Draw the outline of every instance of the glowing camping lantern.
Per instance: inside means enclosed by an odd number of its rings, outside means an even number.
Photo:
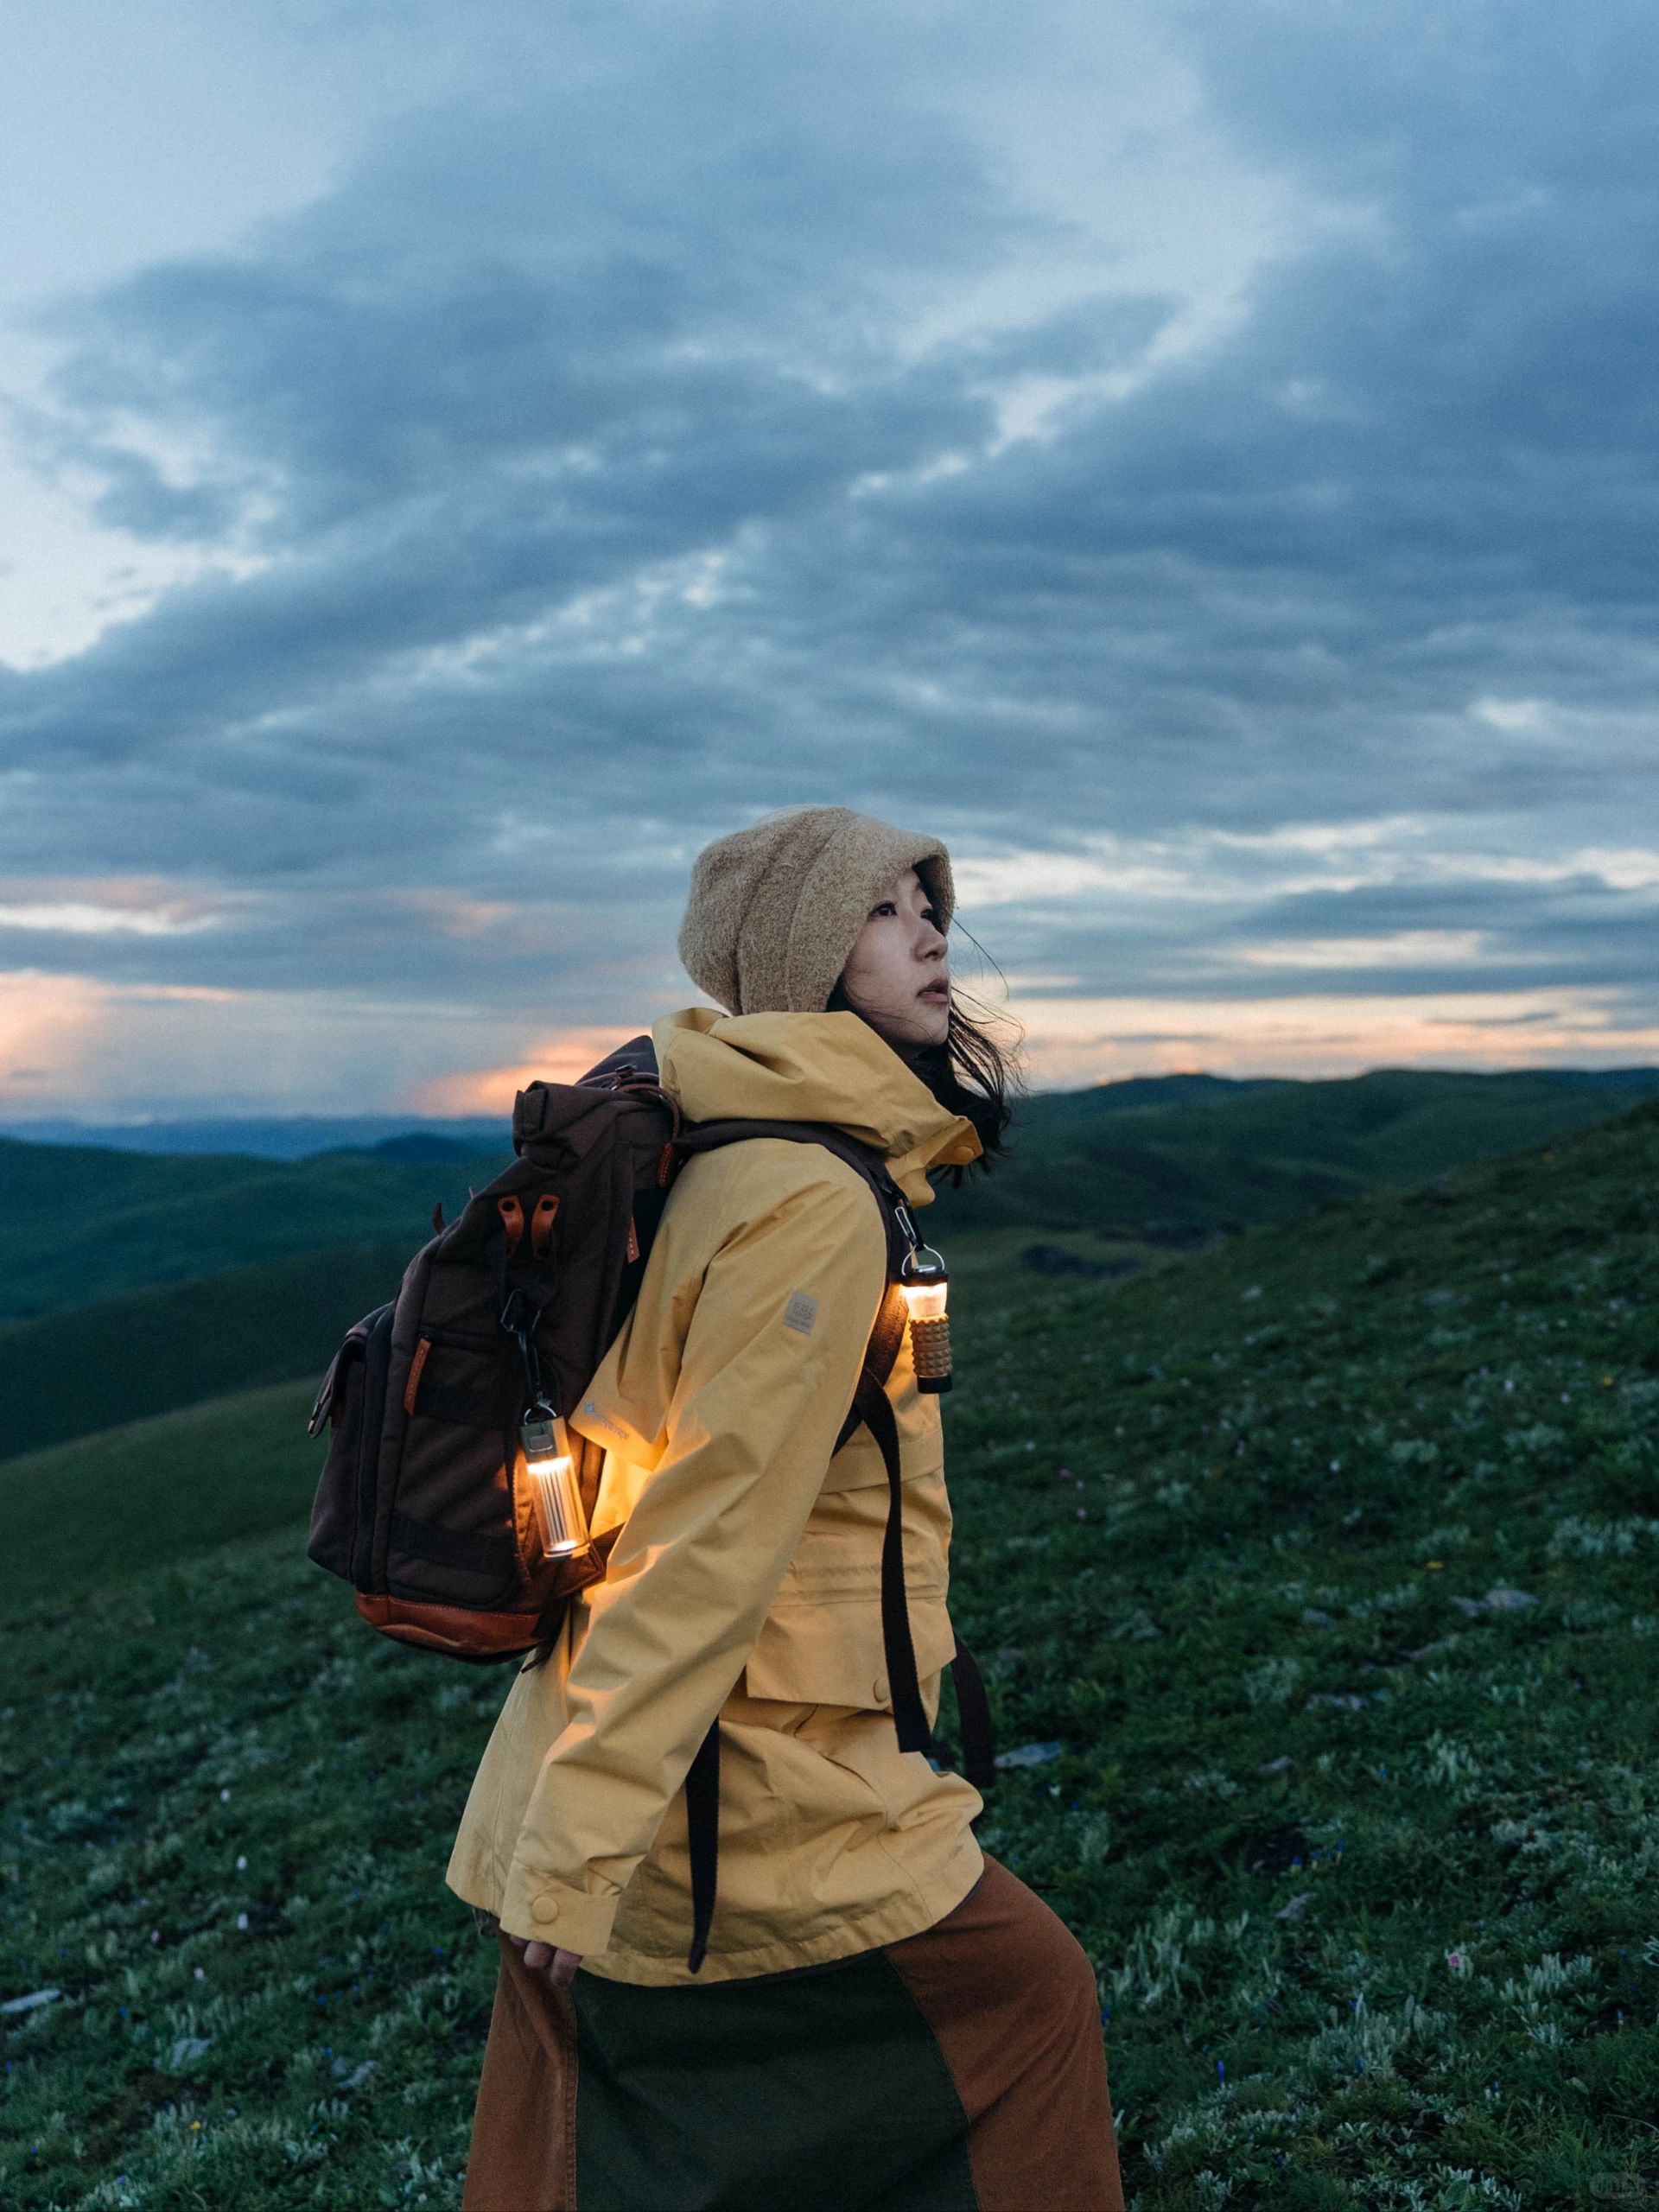
[[[521,1428],[532,1498],[547,1557],[564,1558],[588,1548],[591,1541],[566,1423],[543,1402],[532,1407]]]
[[[899,1280],[909,1312],[909,1332],[918,1386],[922,1392],[940,1393],[951,1388],[951,1355],[947,1305],[947,1273],[942,1256],[931,1246],[912,1247]]]

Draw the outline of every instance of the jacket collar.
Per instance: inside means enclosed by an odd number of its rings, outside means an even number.
[[[691,1007],[663,1018],[652,1029],[662,1083],[690,1120],[701,1121],[731,1116],[829,1122],[881,1152],[895,1180],[912,1205],[926,1205],[933,1196],[925,1172],[931,1166],[965,1164],[982,1150],[971,1122],[944,1109],[901,1058],[860,1017],[849,1012],[725,1014],[706,1007]]]

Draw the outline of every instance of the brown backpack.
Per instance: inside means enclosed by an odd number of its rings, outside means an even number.
[[[672,1179],[686,1157],[760,1135],[823,1145],[862,1174],[880,1206],[888,1241],[889,1282],[836,1448],[865,1423],[882,1452],[890,1491],[881,1577],[882,1630],[899,1747],[931,1751],[905,1603],[898,1432],[885,1387],[907,1318],[897,1277],[916,1237],[904,1200],[878,1153],[830,1125],[736,1119],[689,1126],[659,1083],[650,1037],[626,1044],[574,1085],[536,1082],[517,1095],[512,1122],[515,1160],[446,1226],[435,1208],[435,1235],[409,1262],[396,1297],[364,1317],[347,1334],[324,1377],[310,1416],[309,1434],[331,1431],[309,1528],[308,1556],[353,1585],[362,1618],[397,1642],[480,1663],[547,1656],[572,1593],[602,1577],[614,1530],[567,1558],[548,1558],[527,1479],[523,1424],[539,1402],[562,1418],[571,1414],[633,1303]],[[689,1777],[697,1922],[692,1953],[699,1964],[713,1904],[718,1728],[711,1730]],[[960,1646],[953,1667],[969,1776],[982,1787],[992,1778],[988,1711],[972,1661]],[[584,1510],[594,1506],[603,1449],[569,1431]]]
[[[512,1120],[515,1162],[479,1192],[448,1227],[435,1208],[435,1235],[410,1261],[396,1297],[353,1325],[327,1370],[310,1417],[309,1433],[332,1430],[312,1514],[308,1556],[354,1586],[362,1618],[396,1640],[474,1662],[520,1657],[555,1634],[567,1598],[604,1573],[604,1544],[568,1560],[545,1558],[525,1475],[521,1427],[530,1404],[543,1395],[568,1416],[631,1304],[676,1164],[678,1115],[653,1077],[618,1054],[575,1085],[535,1084],[518,1095]],[[600,1448],[572,1435],[584,1497],[591,1508],[601,1459]]]

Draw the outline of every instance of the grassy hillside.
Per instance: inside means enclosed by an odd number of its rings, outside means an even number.
[[[1403,1070],[1333,1081],[1225,1083],[1201,1077],[1120,1083],[1076,1092],[1037,1095],[1022,1104],[1014,1137],[1014,1157],[993,1177],[950,1198],[952,1212],[965,1226],[1020,1222],[1052,1229],[1136,1224],[1151,1217],[1207,1226],[1281,1219],[1370,1188],[1409,1186],[1473,1161],[1538,1144],[1606,1118],[1637,1099],[1659,1095],[1659,1069],[1455,1075]]]
[[[324,1246],[397,1243],[412,1251],[428,1234],[435,1199],[453,1219],[471,1186],[480,1186],[508,1163],[511,1147],[473,1159],[414,1162],[369,1154],[340,1152],[292,1163],[236,1156],[162,1156],[0,1140],[0,1183],[6,1202],[0,1212],[0,1320],[64,1311],[138,1287],[200,1277]]]
[[[416,1238],[404,1244],[344,1247],[129,1294],[33,1321],[0,1324],[0,1464],[13,1455],[234,1390],[308,1376],[315,1385],[345,1332],[362,1313],[393,1294]]]
[[[956,1613],[987,1663],[1004,1741],[1031,1760],[1003,1776],[983,1823],[985,1842],[1063,1910],[1096,1960],[1131,2200],[1140,2209],[1564,2207],[1659,2188],[1650,2107],[1659,2056],[1659,1954],[1647,1891],[1659,1841],[1659,1108],[1523,1159],[1461,1172],[1436,1192],[1351,1200],[1129,1284],[968,1272],[962,1281],[961,1387],[946,1403],[957,1524]],[[454,2206],[493,1980],[493,1956],[440,1884],[450,1836],[504,1679],[396,1651],[358,1627],[343,1590],[304,1564],[296,1529],[142,1574],[112,1554],[112,1586],[89,1601],[68,1581],[5,1625],[0,1748],[5,1998],[55,1987],[54,2000],[10,2018],[0,2201],[18,2208]]]
[[[155,1567],[192,1559],[232,1541],[281,1528],[290,1532],[308,1516],[322,1451],[304,1433],[315,1386],[310,1380],[238,1393],[19,1457],[0,1466],[0,1528],[3,1528],[7,1610],[45,1601],[60,1605],[95,1589],[123,1586]]]

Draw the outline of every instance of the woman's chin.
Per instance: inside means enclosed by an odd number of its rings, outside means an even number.
[[[931,1007],[913,1007],[890,1013],[865,1012],[864,1019],[893,1048],[905,1055],[944,1044],[949,1034],[949,1006],[936,1009]]]

